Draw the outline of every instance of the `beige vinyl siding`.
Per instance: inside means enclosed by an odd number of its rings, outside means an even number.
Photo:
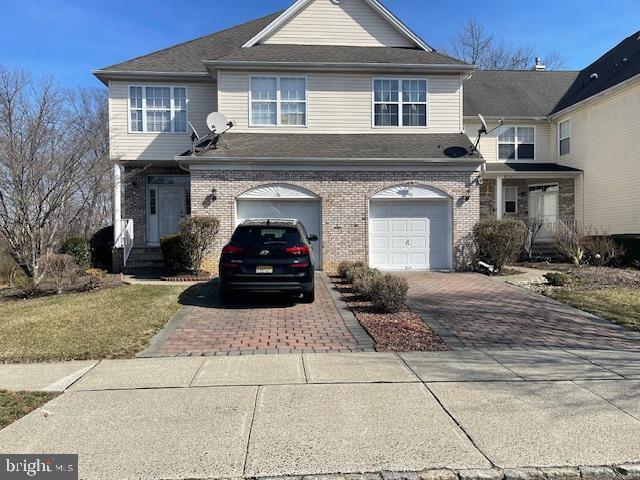
[[[271,44],[339,45],[364,46],[415,47],[413,43],[402,34],[363,0],[348,0],[338,6],[330,0],[314,0],[262,43]]]
[[[308,97],[307,102],[308,119],[306,128],[294,127],[249,127],[249,76],[270,75],[266,73],[221,72],[219,76],[219,110],[235,121],[234,131],[241,132],[316,133],[449,133],[460,132],[460,79],[458,75],[417,77],[428,79],[428,128],[372,128],[372,80],[379,77],[372,74],[321,73],[276,73],[281,76],[305,76],[307,80]]]
[[[216,111],[217,95],[215,82],[174,82],[170,83],[156,82],[121,82],[109,81],[109,117],[110,139],[110,154],[113,159],[128,160],[169,160],[191,148],[190,135],[190,129],[185,133],[128,133],[128,86],[133,85],[162,85],[187,86],[187,103],[188,118],[201,135],[208,132],[205,119],[208,113]]]
[[[536,134],[535,153],[535,158],[534,162],[550,162],[555,163],[555,137],[553,134],[554,126],[547,121],[539,122],[515,122],[505,121],[505,126],[531,126],[535,127]],[[482,137],[479,147],[480,152],[487,162],[494,162],[503,161],[498,159],[497,130],[487,135]],[[465,121],[464,126],[466,135],[475,143],[480,123],[469,123]],[[490,130],[496,127],[497,123],[490,123],[488,126]]]
[[[577,181],[576,201],[577,205],[577,219],[584,219],[584,225],[606,230],[612,234],[640,234],[640,77],[633,84],[599,98],[590,100],[577,108],[555,119],[553,139],[557,141],[557,123],[571,118],[571,153],[558,158],[558,163],[583,170],[584,174],[584,193],[581,180]]]

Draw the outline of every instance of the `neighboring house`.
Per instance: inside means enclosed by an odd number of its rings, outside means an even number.
[[[487,162],[481,202],[481,214],[525,217],[542,213],[551,223],[557,218],[571,219],[574,215],[579,224],[598,233],[608,233],[624,239],[640,239],[640,198],[637,194],[640,183],[640,31],[625,40],[580,72],[512,71],[477,71],[465,84],[465,129],[471,137],[478,127],[477,114],[482,113],[494,127],[501,118],[505,125],[482,140],[479,149]],[[526,145],[524,159],[513,157],[513,133],[518,141],[523,142],[522,136],[536,140],[533,146]]]
[[[205,267],[215,272],[218,254],[239,221],[255,217],[297,217],[320,239],[315,246],[324,268],[332,271],[341,260],[362,260],[384,270],[448,270],[464,266],[467,239],[481,215],[543,215],[550,222],[563,216],[589,219],[589,166],[577,143],[583,139],[589,122],[578,125],[578,110],[589,106],[580,93],[570,94],[580,76],[578,72],[474,72],[475,67],[436,52],[376,0],[300,0],[285,11],[94,72],[109,88],[111,155],[122,167],[124,187],[123,212],[116,208],[116,218],[127,218],[123,242],[117,220],[118,246],[133,247],[127,266],[142,266],[162,237],[176,232],[181,218],[187,214],[218,216],[222,226],[215,252]],[[200,134],[206,133],[205,117],[218,110],[234,121],[234,127],[224,134],[217,148],[192,154],[190,122]],[[491,124],[503,118],[505,127],[482,139],[478,153],[471,148],[479,124],[476,114],[484,114]],[[557,140],[558,119],[571,118],[570,136]],[[557,147],[571,150],[559,162]],[[567,108],[576,108],[575,113],[564,114]]]

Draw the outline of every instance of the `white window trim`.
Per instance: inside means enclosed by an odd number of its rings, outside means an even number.
[[[308,95],[308,77],[299,75],[250,75],[248,88],[249,106],[249,111],[248,124],[250,128],[307,128],[309,120]],[[276,79],[277,86],[276,97],[276,125],[254,124],[252,113],[253,102],[252,93],[252,80],[255,78],[269,78]],[[281,111],[281,107],[282,103],[304,103],[305,107],[305,121],[304,125],[286,125],[282,124]],[[305,93],[304,100],[297,100],[293,101],[289,100],[281,101],[281,90],[280,83],[282,78],[287,79],[302,79],[305,83]]]
[[[569,155],[571,151],[572,125],[571,118],[567,118],[557,123],[557,135],[558,139],[557,146],[557,153],[558,157]],[[560,137],[560,133],[561,129],[560,128],[561,124],[569,122],[569,135],[566,137]],[[569,138],[569,151],[565,154],[561,154],[560,145],[561,141]]]
[[[518,138],[517,133],[517,128],[533,128],[534,132],[534,154],[533,159],[504,159],[500,158],[499,145],[503,144],[500,142],[499,135],[500,129],[496,129],[496,157],[497,161],[505,163],[513,163],[517,162],[524,163],[529,163],[537,161],[537,150],[538,146],[537,129],[536,125],[502,125],[501,128],[516,128],[516,147]],[[516,150],[516,157],[517,155],[517,148]]]
[[[429,79],[426,77],[408,77],[386,76],[380,76],[371,78],[371,125],[373,129],[394,129],[423,130],[429,128],[430,121],[429,108]],[[375,105],[380,103],[381,104],[397,104],[399,107],[399,126],[375,126]],[[398,102],[375,102],[375,80],[397,80],[399,83],[399,97]],[[426,102],[404,102],[402,96],[402,90],[401,86],[403,80],[418,80],[426,82]],[[403,106],[405,103],[410,104],[424,104],[426,107],[426,126],[406,126],[402,125],[403,119]]]
[[[163,134],[169,134],[184,135],[189,133],[189,128],[188,124],[189,116],[189,94],[188,87],[184,85],[150,84],[132,84],[127,86],[127,97],[128,134],[150,134],[154,135]],[[147,130],[147,124],[146,87],[161,87],[170,88],[171,132],[151,132]],[[174,88],[182,88],[185,90],[187,129],[183,132],[174,132],[175,125],[174,120],[175,115]],[[142,131],[133,130],[131,118],[131,101],[130,94],[131,88],[142,88],[142,117],[143,127]],[[157,111],[157,109],[152,109],[152,111]]]
[[[503,186],[503,214],[506,215],[517,215],[518,213],[518,187],[516,186]],[[515,192],[515,212],[507,212],[506,206],[507,200],[507,196],[506,194],[507,190],[514,190]]]

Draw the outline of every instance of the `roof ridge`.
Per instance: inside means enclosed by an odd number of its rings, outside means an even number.
[[[276,17],[282,14],[283,10],[279,11],[225,28],[221,30],[207,34],[173,45],[145,54],[122,61],[99,69],[100,70],[109,70],[120,65],[161,53],[179,47],[183,46],[211,37],[222,34],[231,30],[259,22],[271,17]]]

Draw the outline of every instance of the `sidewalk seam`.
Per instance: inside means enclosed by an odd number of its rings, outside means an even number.
[[[251,441],[251,437],[254,423],[257,409],[258,400],[262,387],[261,385],[256,388],[256,394],[255,394],[253,410],[249,426],[249,430],[247,438],[247,442],[245,452],[245,456],[243,464],[243,468],[242,477],[246,479],[247,461],[248,463],[249,452]]]
[[[206,358],[204,357],[202,357],[202,361],[198,367],[191,380],[188,385],[188,388],[191,388],[199,373],[204,365],[205,361],[206,363]]]
[[[586,386],[583,385],[574,380],[569,381],[580,388],[585,390],[603,400],[621,412],[627,415],[640,423],[640,418],[637,417],[614,403],[608,399],[593,391]],[[619,380],[609,380],[612,381],[621,381]]]

